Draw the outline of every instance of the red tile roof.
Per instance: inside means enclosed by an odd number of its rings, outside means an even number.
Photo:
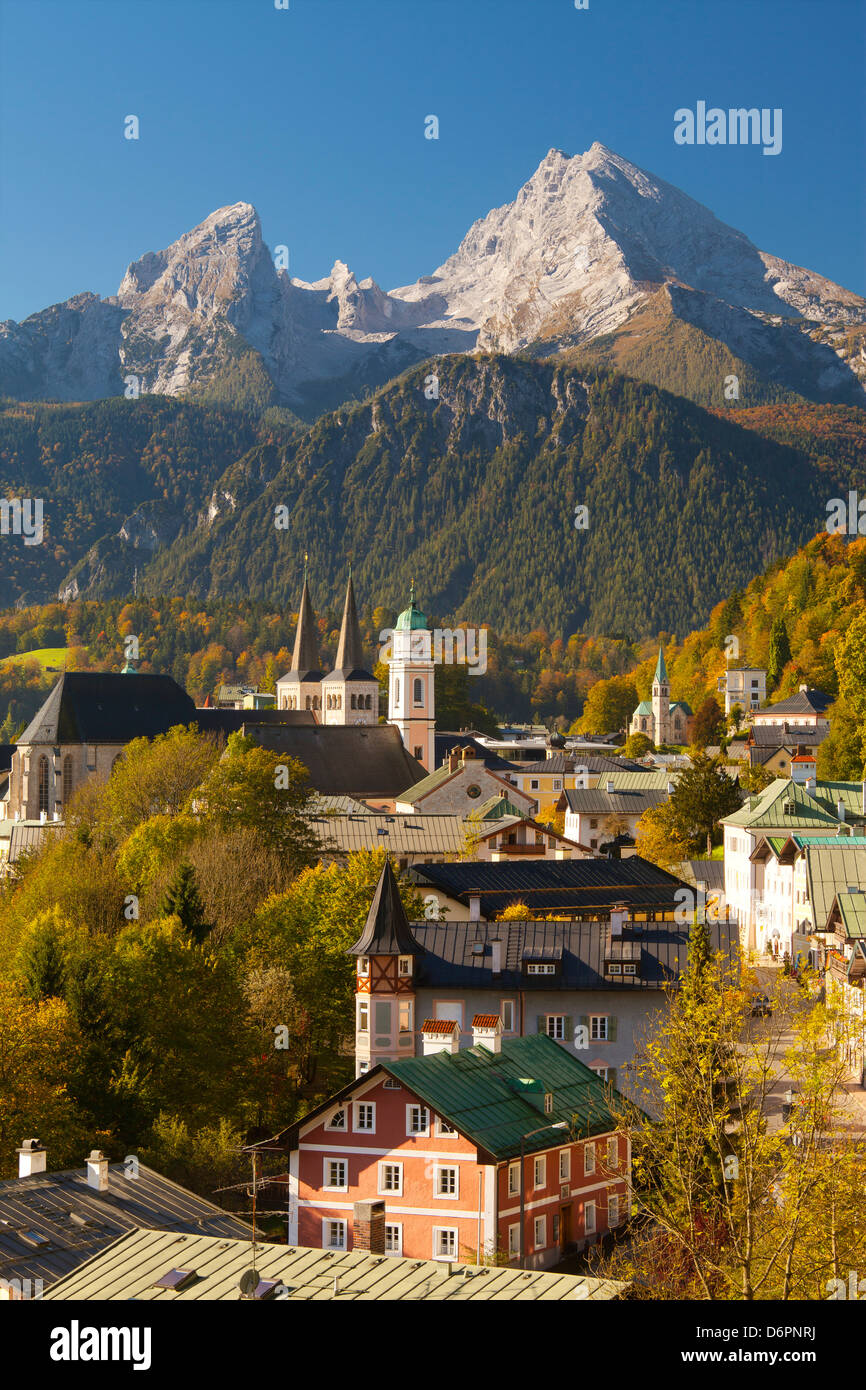
[[[455,1020],[443,1020],[433,1019],[431,1020],[425,1020],[422,1025],[422,1034],[427,1033],[446,1035],[451,1035],[456,1027],[458,1026]]]
[[[495,1026],[500,1023],[500,1016],[493,1014],[476,1014],[472,1020],[472,1025],[473,1029],[480,1028],[488,1029],[497,1027]]]

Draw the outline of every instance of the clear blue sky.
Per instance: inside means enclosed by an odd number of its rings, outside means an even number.
[[[0,0],[0,318],[19,318],[82,290],[114,294],[129,260],[167,245],[218,207],[244,199],[257,205],[268,245],[288,244],[291,274],[310,280],[326,275],[337,257],[390,289],[431,271],[455,248],[472,221],[513,197],[551,146],[582,153],[595,139],[692,195],[764,248],[864,293],[864,203],[866,8],[862,0],[597,0],[578,12],[571,0],[290,0],[289,11],[277,11],[272,0]],[[673,110],[700,100],[710,105],[783,108],[783,150],[772,158],[756,147],[676,146]],[[440,140],[424,140],[423,120],[430,113],[440,117]],[[123,117],[140,117],[141,140],[123,140]]]

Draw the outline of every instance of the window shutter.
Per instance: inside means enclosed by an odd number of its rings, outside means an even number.
[[[580,1026],[585,1027],[589,1032],[589,1016],[584,1015],[579,1017],[578,1021]]]
[[[608,1084],[614,1088],[616,1088],[617,1080],[617,1068],[608,1068],[608,1072],[607,1076]]]
[[[570,1016],[566,1016],[564,1020],[564,1040],[568,1042],[573,1041],[574,1035],[573,1021]]]
[[[608,1016],[608,1040],[613,1041],[617,1041],[617,1019],[613,1016]]]

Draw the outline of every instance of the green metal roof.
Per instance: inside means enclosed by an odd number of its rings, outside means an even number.
[[[344,1252],[257,1242],[255,1265],[261,1280],[275,1281],[285,1288],[287,1301],[515,1301],[612,1300],[624,1294],[627,1284],[577,1275],[372,1254],[361,1251]],[[247,1240],[215,1238],[136,1228],[45,1291],[43,1299],[58,1301],[240,1301],[239,1279],[253,1264],[251,1245]],[[195,1277],[179,1289],[155,1288],[155,1281],[174,1268],[195,1272]]]
[[[427,630],[427,618],[415,604],[414,587],[414,582],[411,588],[409,606],[398,615],[396,630]]]
[[[499,1054],[482,1046],[382,1063],[383,1069],[403,1083],[471,1141],[500,1161],[520,1154],[521,1140],[534,1130],[543,1130],[525,1142],[528,1153],[616,1129],[617,1122],[610,1110],[607,1084],[594,1072],[544,1033],[502,1041]],[[526,1098],[526,1080],[537,1082],[538,1106]],[[543,1093],[553,1094],[553,1109],[547,1116],[543,1112]],[[568,1124],[570,1133],[549,1127],[562,1120]]]
[[[845,808],[846,818],[863,819],[862,800],[862,785],[858,782],[823,781],[817,783],[812,796],[835,820],[837,802],[841,800]]]
[[[853,844],[846,839],[833,839],[816,841],[805,847],[804,852],[809,898],[812,908],[815,929],[823,930],[836,895],[851,886],[866,888],[866,856],[861,845]]]
[[[599,775],[599,789],[605,789],[608,780],[613,782],[615,791],[636,790],[666,790],[668,781],[676,782],[680,772],[654,768],[641,772],[616,771]]]
[[[638,706],[635,712],[636,715],[641,715],[648,716],[652,714],[652,705],[650,701],[641,701]]]
[[[473,821],[480,820],[489,820],[516,817],[523,820],[526,813],[514,805],[508,798],[507,794],[501,795],[494,795],[482,803],[469,814],[468,819]]]
[[[835,814],[827,814],[804,788],[784,778],[777,778],[757,797],[749,797],[741,809],[723,819],[723,824],[743,827],[751,830],[776,829],[787,829],[794,830],[823,825],[834,826],[838,824]],[[789,802],[794,807],[790,812],[784,809]]]
[[[866,938],[866,896],[862,891],[856,893],[842,892],[837,895],[839,909],[846,935],[850,938]]]

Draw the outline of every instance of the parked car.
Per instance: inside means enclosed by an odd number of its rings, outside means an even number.
[[[751,1008],[751,1017],[768,1017],[772,1016],[772,1008],[768,996],[760,994],[753,996]]]

